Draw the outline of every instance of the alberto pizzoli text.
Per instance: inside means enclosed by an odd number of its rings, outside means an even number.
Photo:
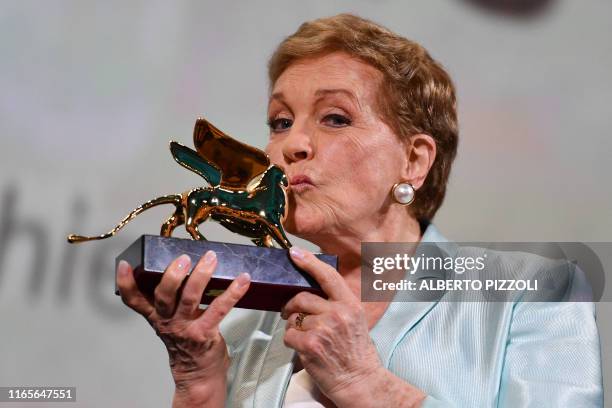
[[[477,291],[483,290],[502,291],[538,291],[538,280],[514,280],[496,279],[474,280],[465,279],[433,280],[424,280],[417,282],[404,279],[396,282],[388,282],[378,279],[373,281],[373,288],[378,291]]]

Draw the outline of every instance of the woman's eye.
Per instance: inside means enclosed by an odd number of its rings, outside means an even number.
[[[339,114],[328,114],[330,115],[326,115],[323,119],[323,122],[328,125],[334,127],[343,127],[348,126],[352,123],[351,122],[350,118],[347,117]]]
[[[291,119],[285,118],[278,118],[276,119],[271,119],[268,121],[268,125],[272,132],[281,132],[288,129],[292,126],[293,121]]]

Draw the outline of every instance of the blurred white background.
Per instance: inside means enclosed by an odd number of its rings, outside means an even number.
[[[173,390],[164,347],[144,320],[126,308],[114,294],[114,257],[141,233],[157,233],[171,207],[161,207],[145,213],[112,240],[69,247],[64,236],[73,232],[91,235],[105,232],[135,206],[158,195],[180,192],[201,184],[200,178],[175,164],[166,145],[171,138],[189,146],[195,117],[202,114],[227,133],[261,148],[267,143],[266,110],[267,97],[266,62],[276,45],[304,21],[348,11],[373,20],[424,45],[448,69],[458,88],[461,131],[459,151],[445,204],[434,221],[450,239],[469,241],[612,241],[612,185],[610,175],[612,96],[612,3],[596,0],[543,2],[548,5],[531,16],[485,11],[471,2],[458,0],[400,1],[334,1],[284,2],[122,1],[94,2],[60,0],[52,1],[4,1],[0,3],[0,365],[0,386],[50,385],[77,386],[77,407],[136,407],[169,406]],[[610,303],[598,304],[603,357],[608,375],[612,369]],[[212,223],[202,228],[214,240],[242,241]]]

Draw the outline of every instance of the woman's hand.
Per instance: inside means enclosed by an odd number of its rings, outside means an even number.
[[[200,260],[187,279],[182,291],[178,291],[190,270],[191,262],[189,256],[183,255],[177,258],[169,265],[155,290],[153,298],[146,297],[138,288],[130,265],[124,261],[119,262],[117,274],[117,285],[123,301],[126,305],[145,317],[165,344],[169,354],[170,364],[176,388],[173,406],[191,406],[197,403],[207,403],[207,406],[224,406],[226,374],[229,366],[229,359],[225,342],[219,330],[220,322],[247,291],[250,283],[249,275],[244,273],[234,280],[226,291],[215,299],[205,311],[199,308],[203,292],[211,277],[217,263],[214,251],[208,251]]]
[[[282,316],[287,319],[287,327],[284,340],[286,345],[296,350],[303,366],[314,379],[322,392],[335,402],[351,395],[357,387],[363,387],[372,377],[380,374],[383,369],[370,336],[365,313],[360,302],[337,271],[308,252],[292,247],[291,252],[292,258],[297,265],[313,276],[328,296],[328,300],[307,292],[301,292],[291,299],[284,307]],[[300,328],[295,325],[299,313],[306,313]]]
[[[283,308],[282,317],[288,321],[284,339],[285,345],[296,350],[303,366],[315,381],[320,390],[339,407],[374,407],[378,406],[417,407],[426,396],[421,391],[397,377],[383,367],[370,336],[366,315],[360,301],[351,290],[341,275],[333,268],[305,250],[292,247],[290,251],[294,262],[312,276],[328,296],[328,300],[307,292],[301,292],[291,299]],[[296,320],[301,312],[306,314],[301,323],[296,324]]]

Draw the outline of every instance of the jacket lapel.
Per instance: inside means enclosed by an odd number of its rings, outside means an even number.
[[[400,342],[409,332],[437,303],[435,300],[430,302],[391,302],[388,307],[383,316],[371,330],[370,335],[376,347],[383,366],[388,369],[390,365],[391,358],[394,350]]]
[[[437,304],[440,297],[433,299],[421,299],[426,301],[419,301],[407,292],[398,291],[381,318],[370,331],[371,336],[376,347],[383,366],[389,368],[393,352],[397,346],[409,333],[412,328],[421,321],[428,312]],[[426,244],[417,248],[417,253],[425,252],[429,255],[452,255],[456,249],[456,245],[442,236],[435,226],[427,221],[421,221],[421,227],[424,232],[419,245]],[[417,281],[424,279],[446,279],[446,274],[444,270],[424,270],[420,269],[411,275],[407,274],[406,279]]]
[[[285,321],[280,318],[280,314],[278,314],[278,320],[271,339],[257,382],[256,390],[254,396],[254,407],[280,407],[283,401],[285,392],[293,370],[293,359],[296,354],[294,350],[284,346]]]

